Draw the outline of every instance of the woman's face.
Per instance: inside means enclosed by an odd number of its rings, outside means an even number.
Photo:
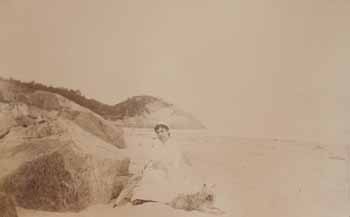
[[[159,128],[158,128],[156,132],[158,139],[164,143],[169,139],[170,135],[169,131],[166,129],[161,127]]]

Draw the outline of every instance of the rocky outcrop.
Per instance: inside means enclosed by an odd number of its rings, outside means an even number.
[[[77,211],[97,203],[108,203],[115,195],[119,193],[123,185],[123,181],[128,177],[129,160],[120,150],[83,130],[68,120],[58,119],[45,127],[46,134],[34,126],[26,128],[21,127],[13,128],[7,136],[0,141],[0,165],[6,165],[0,172],[0,190],[8,194],[13,196],[18,206],[26,208],[53,211]],[[39,133],[32,133],[38,129]],[[28,137],[29,131],[32,136]]]
[[[15,205],[12,199],[9,197],[4,193],[0,192],[0,216],[3,217],[18,217]]]
[[[0,190],[13,198],[17,206],[32,209],[51,211],[79,211],[91,205],[101,203],[107,203],[119,194],[129,176],[129,159],[121,148],[125,147],[123,131],[98,115],[87,109],[80,106],[61,96],[44,91],[24,92],[19,91],[15,92],[8,92],[2,95],[3,99],[0,105]]]
[[[88,132],[111,144],[112,144],[119,148],[125,148],[125,143],[123,135],[123,131],[119,128],[93,114],[90,112],[76,112],[75,114],[71,115],[65,115],[71,120],[83,129]]]
[[[7,100],[15,100],[8,103],[0,103],[0,111],[1,109],[0,119],[4,121],[0,125],[0,135],[8,130],[11,126],[21,126],[26,127],[38,124],[42,124],[48,120],[52,120],[61,117],[72,121],[84,130],[119,148],[125,148],[125,143],[122,128],[118,127],[89,110],[80,106],[61,96],[52,93],[41,91],[34,91],[36,92],[26,94],[20,93]],[[46,130],[42,127],[43,130]]]

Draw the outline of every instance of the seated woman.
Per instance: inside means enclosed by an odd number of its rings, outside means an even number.
[[[157,135],[157,141],[149,148],[148,159],[145,163],[142,170],[132,176],[126,186],[120,194],[113,207],[119,206],[127,202],[131,202],[134,206],[148,202],[157,202],[169,205],[175,208],[189,210],[198,210],[216,213],[222,212],[213,206],[214,200],[214,195],[208,187],[199,177],[195,176],[189,161],[176,145],[170,141],[170,134],[169,127],[162,123],[155,126],[154,130]]]

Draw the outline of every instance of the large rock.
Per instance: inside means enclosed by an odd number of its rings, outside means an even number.
[[[1,192],[0,193],[0,217],[18,217],[15,205],[12,199],[5,194]]]
[[[98,203],[107,203],[118,195],[129,178],[129,160],[120,148],[125,147],[123,130],[115,126],[97,114],[59,95],[50,92],[26,90],[13,86],[4,85],[0,84],[0,190],[13,197],[17,205],[25,208],[52,211],[77,211]]]
[[[67,118],[71,120],[83,129],[88,132],[111,144],[119,148],[126,148],[125,143],[123,131],[122,129],[115,126],[98,116],[90,112],[78,111],[74,111],[76,112],[65,112],[64,115]]]
[[[119,193],[128,177],[129,159],[125,157],[121,150],[109,144],[78,126],[69,120],[59,117],[57,120],[46,123],[38,124],[27,127],[13,127],[6,137],[0,140],[0,190],[5,192],[13,196],[18,206],[26,208],[53,211],[77,211],[97,203],[107,203]]]
[[[58,111],[67,118],[74,121],[76,124],[86,131],[119,148],[125,148],[125,143],[123,135],[123,130],[113,125],[106,120],[102,118],[102,117],[86,108],[84,108],[69,100],[59,95],[48,92],[42,91],[36,91],[27,97],[27,103],[48,111]]]
[[[85,108],[80,106],[73,102],[59,95],[43,91],[34,91],[36,92],[25,94],[18,94],[15,101],[8,103],[0,103],[0,137],[5,134],[11,127],[18,126],[26,127],[39,124],[62,117],[72,121],[84,130],[101,139],[108,143],[120,148],[125,148],[126,146],[124,139],[123,129],[114,125],[100,116]],[[41,130],[45,130],[43,126]]]

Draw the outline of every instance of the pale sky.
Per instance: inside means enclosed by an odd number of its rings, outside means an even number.
[[[350,71],[350,1],[346,0],[179,0],[168,1],[164,0],[101,0],[97,1],[87,0],[0,0],[0,75],[27,81],[35,80],[50,85],[79,89],[87,96],[95,98],[105,103],[114,104],[134,95],[147,94],[160,97],[192,113],[210,129],[223,129],[233,135],[267,137],[322,139],[350,141],[350,93],[349,89]]]

